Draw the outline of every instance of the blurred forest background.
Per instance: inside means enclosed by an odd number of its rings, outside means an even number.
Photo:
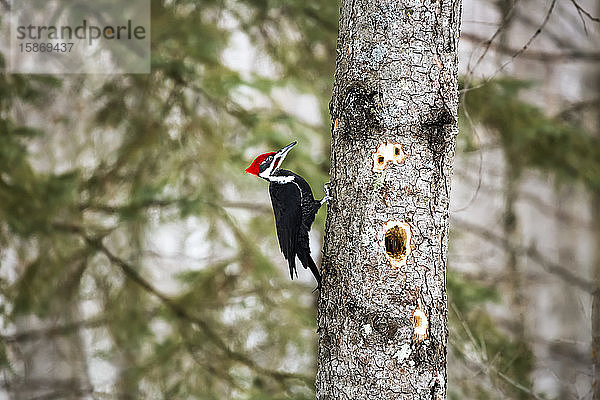
[[[308,179],[318,198],[328,177],[330,123],[328,110],[336,55],[338,3],[271,0],[228,1],[152,0],[152,54],[150,75],[17,75],[5,73],[6,60],[0,56],[0,399],[312,399],[316,369],[316,295],[310,273],[302,269],[299,281],[290,281],[277,245],[266,183],[242,173],[255,155],[299,140],[285,165]],[[448,280],[450,336],[449,394],[451,399],[588,399],[592,397],[592,300],[600,275],[600,7],[596,1],[516,0],[464,1],[460,51],[461,93],[460,128],[454,175]],[[320,255],[325,212],[320,211],[311,236],[313,254]],[[0,18],[2,38],[8,30]],[[3,15],[9,3],[0,1]]]

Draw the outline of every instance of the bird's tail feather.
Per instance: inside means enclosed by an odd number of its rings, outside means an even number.
[[[295,256],[291,257],[289,257],[288,261],[290,276],[293,281],[295,273],[296,277],[298,276],[296,267],[295,262]]]
[[[310,255],[310,253],[305,253],[303,252],[298,254],[298,258],[299,258],[302,264],[305,269],[307,268],[311,270],[312,273],[317,281],[319,289],[321,285],[321,277],[318,269],[314,261]]]

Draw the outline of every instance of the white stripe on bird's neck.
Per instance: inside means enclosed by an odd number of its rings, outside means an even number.
[[[294,176],[269,176],[265,178],[271,182],[280,183],[280,184],[289,183],[294,181]]]

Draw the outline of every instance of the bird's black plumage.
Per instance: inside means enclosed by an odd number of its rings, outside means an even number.
[[[318,269],[310,254],[309,239],[309,230],[322,203],[314,198],[309,184],[300,176],[290,171],[278,168],[273,174],[276,179],[270,180],[269,191],[274,212],[277,234],[281,251],[288,262],[290,275],[292,280],[297,272],[295,262],[296,255],[304,267],[311,270],[320,287],[321,279]]]
[[[322,204],[329,200],[328,189],[325,185],[325,197],[319,201],[314,199],[310,186],[302,177],[288,170],[280,169],[281,164],[290,150],[298,143],[294,142],[276,152],[265,153],[258,156],[245,171],[270,182],[269,190],[275,218],[277,234],[281,251],[288,262],[291,279],[297,274],[295,261],[296,255],[304,267],[310,269],[318,283],[318,289],[321,285],[321,277],[318,269],[310,254],[309,239],[309,233],[316,214]]]

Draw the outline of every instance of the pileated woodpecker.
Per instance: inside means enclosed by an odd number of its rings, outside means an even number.
[[[290,275],[292,280],[297,272],[295,262],[296,254],[303,266],[310,269],[318,283],[318,289],[321,284],[321,278],[317,267],[310,254],[309,241],[309,232],[317,212],[323,203],[329,200],[327,186],[325,186],[325,197],[321,200],[315,200],[309,185],[301,176],[280,167],[287,154],[298,143],[295,141],[277,152],[271,152],[259,155],[245,171],[269,181],[269,191],[275,218],[277,234],[281,251],[288,262]]]

